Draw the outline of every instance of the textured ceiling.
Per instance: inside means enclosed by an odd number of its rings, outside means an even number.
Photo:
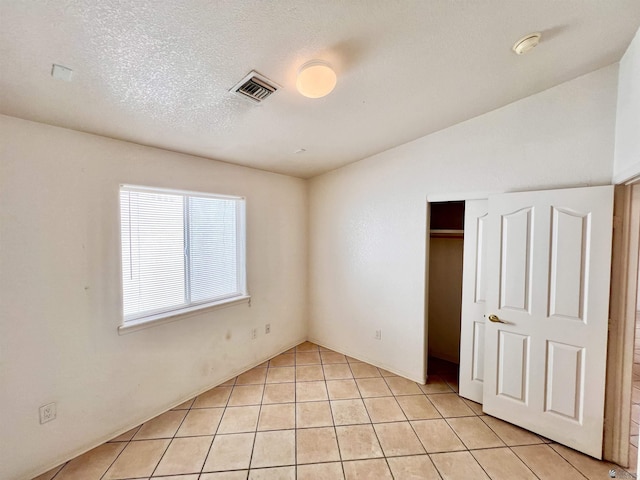
[[[494,109],[619,60],[640,24],[640,0],[394,0],[93,0],[1,0],[0,5],[0,113],[158,147],[307,178],[363,158]],[[313,100],[295,92],[296,68],[310,59],[324,59],[333,64],[338,74],[338,86],[328,97]],[[283,86],[259,107],[227,91],[253,68]],[[533,30],[543,32],[543,43],[529,54],[519,57],[510,52],[514,41]],[[68,83],[51,78],[52,62],[74,69],[73,81]]]

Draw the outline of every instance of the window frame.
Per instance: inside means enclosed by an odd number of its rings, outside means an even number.
[[[121,324],[118,328],[120,334],[127,333],[152,326],[170,322],[185,317],[192,316],[207,310],[222,308],[243,303],[250,303],[251,298],[247,285],[246,243],[246,197],[176,189],[125,184],[120,184],[118,190],[119,270],[119,284]],[[145,311],[140,313],[128,315],[124,315],[124,297],[122,232],[122,215],[121,194],[123,190],[131,192],[139,192],[178,195],[184,198],[194,197],[227,200],[234,200],[236,209],[236,266],[239,292],[211,300],[205,300]],[[188,242],[189,209],[185,207],[184,212],[184,241]],[[185,263],[190,263],[190,246],[185,245]],[[185,269],[185,289],[188,282],[189,271]]]

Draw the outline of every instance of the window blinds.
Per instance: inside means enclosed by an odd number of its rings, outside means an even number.
[[[244,267],[244,199],[236,198],[122,186],[120,192],[123,296],[124,319],[127,321],[198,305],[212,303],[246,294]]]

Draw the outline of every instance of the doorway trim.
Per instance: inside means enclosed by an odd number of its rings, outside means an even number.
[[[610,304],[607,373],[605,400],[604,458],[625,467],[629,467],[629,444],[633,374],[634,348],[638,284],[638,267],[640,244],[640,177],[624,185],[616,185],[615,190],[613,245]]]

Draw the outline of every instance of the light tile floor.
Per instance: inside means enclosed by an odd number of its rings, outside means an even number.
[[[433,360],[428,385],[421,385],[341,354],[305,342],[259,366],[40,476],[36,480],[162,479],[166,480],[375,479],[473,480],[478,479],[607,479],[611,468],[618,470],[617,478],[634,478],[612,463],[600,462],[514,426],[483,414],[480,405],[457,396],[457,375],[453,366]]]

